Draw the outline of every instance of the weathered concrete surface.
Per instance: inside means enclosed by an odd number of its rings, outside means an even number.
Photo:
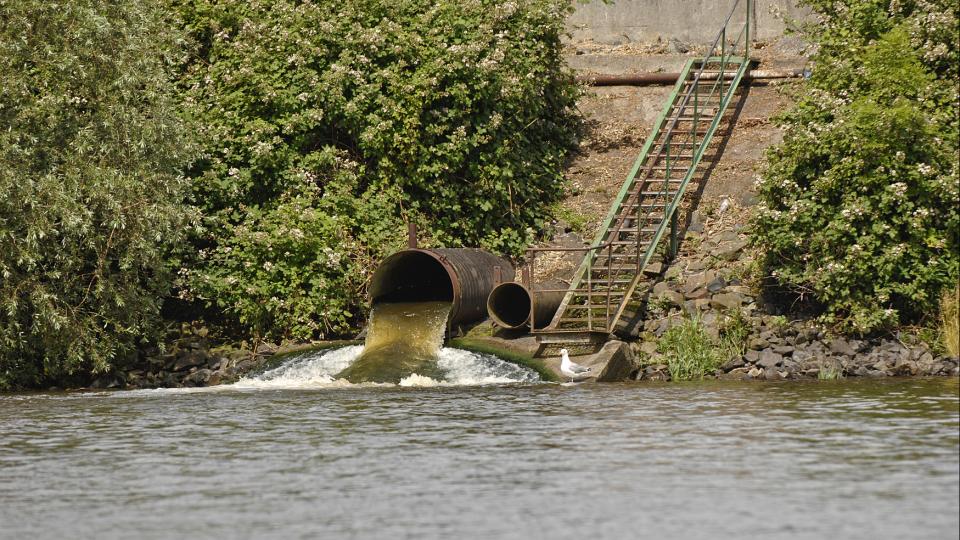
[[[617,45],[632,42],[647,43],[676,40],[692,44],[708,44],[712,42],[733,5],[734,0],[616,0],[611,5],[595,0],[586,4],[580,4],[567,23],[572,41],[594,41],[600,43]],[[809,10],[798,8],[793,0],[755,0],[751,20],[755,38],[762,40],[774,39],[783,35],[786,27],[785,19],[801,19],[808,16]]]
[[[640,370],[640,365],[628,344],[620,341],[609,341],[595,356],[597,361],[606,363],[597,377],[597,382],[617,382],[634,379]]]
[[[690,56],[679,54],[651,54],[645,55],[611,54],[606,51],[565,55],[565,59],[568,65],[579,74],[590,74],[621,75],[637,73],[680,72]],[[660,87],[668,89],[667,96],[672,89],[672,84]]]
[[[571,360],[581,365],[591,368],[591,376],[578,379],[578,381],[617,382],[633,379],[639,372],[641,367],[629,344],[614,339],[605,344],[601,350],[595,354],[575,356]],[[560,372],[560,355],[550,355],[542,359],[546,367],[556,373],[564,381],[570,379]]]
[[[578,382],[595,382],[597,374],[601,372],[606,365],[604,361],[598,357],[598,353],[589,355],[581,355],[571,356],[572,361],[583,366],[591,368],[589,375],[575,380]],[[563,381],[569,381],[571,378],[561,373],[560,368],[561,360],[559,355],[551,354],[542,358],[544,365],[550,369]]]

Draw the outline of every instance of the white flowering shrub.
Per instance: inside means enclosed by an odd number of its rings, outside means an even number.
[[[0,0],[0,388],[61,384],[72,378],[76,384],[135,355],[137,344],[158,329],[160,304],[170,287],[169,255],[171,247],[181,241],[190,213],[183,203],[187,186],[178,169],[191,159],[188,132],[178,115],[170,78],[177,33],[170,31],[156,2],[80,0],[56,3],[33,0]]]
[[[205,231],[196,239],[204,257],[193,264],[184,279],[184,297],[209,303],[242,325],[272,337],[314,338],[346,333],[363,317],[364,285],[374,262],[403,243],[405,220],[418,223],[424,235],[436,244],[481,246],[503,253],[519,253],[548,217],[549,207],[563,195],[562,162],[575,143],[577,86],[562,63],[560,38],[571,3],[564,0],[438,0],[348,0],[341,2],[303,2],[291,0],[168,0],[195,41],[195,55],[186,62],[181,85],[187,114],[198,121],[205,154],[188,173],[195,183],[195,200],[205,214]],[[303,232],[303,239],[288,237],[293,229]]]
[[[214,247],[201,249],[195,264],[198,271],[185,273],[191,288],[182,290],[183,299],[190,300],[190,293],[210,298],[227,319],[260,336],[306,339],[347,333],[357,319],[361,317],[367,279],[384,248],[398,243],[395,219],[391,212],[391,201],[385,196],[353,197],[358,177],[355,168],[346,167],[334,151],[328,150],[316,163],[329,166],[329,175],[280,194],[271,205],[244,207],[243,222],[232,226]]]
[[[766,168],[758,182],[761,203],[754,221],[754,242],[766,251],[766,268],[779,284],[821,307],[824,321],[844,331],[865,334],[936,316],[935,307],[942,289],[955,286],[959,277],[960,228],[958,179],[957,4],[951,1],[854,1],[807,0],[821,19],[807,30],[819,46],[812,77],[801,90],[796,106],[779,119],[785,129],[784,142],[770,151]]]

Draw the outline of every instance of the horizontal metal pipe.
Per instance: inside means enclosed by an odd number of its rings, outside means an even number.
[[[498,285],[492,290],[487,300],[487,309],[491,318],[501,327],[512,329],[530,326],[531,318],[535,321],[536,327],[541,328],[550,323],[566,293],[566,289],[562,283],[547,283],[542,286],[531,289],[522,283],[506,282]]]
[[[681,73],[661,72],[659,73],[643,73],[612,75],[597,74],[593,75],[580,75],[576,76],[576,81],[592,86],[630,86],[663,85],[675,84]],[[745,75],[745,79],[754,80],[787,79],[804,77],[806,72],[804,69],[793,69],[791,70],[750,70]],[[719,74],[704,73],[700,80],[715,80]],[[733,73],[723,75],[725,79],[733,79]]]
[[[495,284],[495,268],[499,266],[501,279],[513,281],[514,277],[514,268],[509,262],[480,249],[409,249],[398,252],[384,259],[373,274],[369,290],[371,303],[390,302],[447,301],[452,304],[449,320],[451,325],[470,323],[487,317],[487,298]]]

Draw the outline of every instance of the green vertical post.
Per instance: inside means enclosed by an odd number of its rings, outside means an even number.
[[[722,96],[724,95],[723,86],[723,82],[725,73],[726,55],[726,27],[723,27],[721,35],[721,66],[720,71],[718,75],[719,83],[719,95]]]
[[[609,332],[613,330],[610,325],[610,318],[611,296],[613,275],[612,271],[608,271],[608,281],[606,299],[605,329]],[[608,260],[611,261],[607,266],[613,267],[612,262],[613,244],[608,246]],[[638,236],[639,234],[639,221],[638,223]]]
[[[675,258],[678,252],[679,245],[678,232],[678,212],[675,210],[671,216],[670,242],[669,246],[671,259]]]
[[[696,151],[696,139],[699,120],[699,78],[695,76],[694,85],[694,119],[692,124],[691,149],[691,155]]]
[[[587,272],[587,291],[586,300],[587,322],[588,331],[593,331],[592,318],[592,299],[593,295],[592,278],[592,257],[587,260],[591,262],[588,262],[586,270]],[[608,273],[611,271],[612,261],[608,260],[607,264],[608,268]],[[592,254],[592,251],[588,252]]]
[[[670,191],[671,162],[670,158],[672,141],[667,140],[666,145],[666,165],[664,173],[664,177],[665,175],[662,191],[664,197],[669,197]]]

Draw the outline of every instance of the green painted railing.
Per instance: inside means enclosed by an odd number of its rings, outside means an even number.
[[[591,245],[583,248],[536,248],[528,250],[529,279],[535,282],[537,255],[546,252],[584,252],[584,257],[575,274],[553,321],[544,329],[531,328],[533,332],[613,332],[624,314],[642,277],[642,271],[650,262],[668,226],[671,230],[669,250],[672,257],[678,249],[677,226],[677,210],[686,190],[737,88],[749,66],[750,26],[753,0],[737,0],[705,57],[688,61],[656,121],[650,134]],[[616,242],[628,221],[635,224],[637,241],[635,263],[615,270],[614,257],[621,249]],[[644,193],[655,200],[669,200],[659,220],[653,203],[643,210],[639,202]],[[680,168],[674,165],[678,159],[691,159],[675,192],[671,190],[672,174]],[[650,177],[655,165],[662,161],[665,165],[663,182],[659,192],[648,190],[658,180]],[[742,4],[744,17],[738,33],[733,40],[727,39],[732,22]],[[606,254],[606,278],[594,283],[594,263]],[[719,98],[710,115],[703,115],[702,123],[710,122],[702,137],[698,140],[704,103],[708,104]],[[659,221],[655,231],[644,248],[642,240],[644,223]],[[571,304],[575,299],[586,297],[586,305]],[[586,312],[578,317],[564,317],[571,311]],[[628,279],[630,283],[624,289],[614,286]],[[676,151],[674,139],[682,140],[680,152]],[[692,156],[683,154],[682,148],[692,148]],[[604,298],[601,304],[593,303],[595,296]],[[690,122],[689,127],[679,128],[681,122]],[[701,92],[701,86],[709,87],[708,92]],[[700,67],[691,75],[696,64]],[[689,109],[693,115],[684,116]]]

